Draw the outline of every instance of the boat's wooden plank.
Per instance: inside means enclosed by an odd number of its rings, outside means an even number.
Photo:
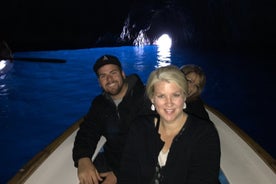
[[[212,108],[207,106],[207,110],[209,114],[210,118],[214,123],[218,130],[220,138],[221,144],[221,168],[229,182],[230,183],[240,183],[247,184],[258,183],[275,184],[276,179],[275,170],[275,160],[262,148],[256,143],[245,133],[240,129],[233,123],[219,112]]]
[[[36,183],[42,184],[59,183],[74,184],[78,183],[77,170],[74,166],[72,158],[72,150],[75,137],[78,130],[79,125],[82,121],[82,119],[74,124],[52,143],[48,146],[41,152],[38,154],[19,171],[8,183],[11,184],[38,184]],[[99,142],[95,153],[92,158],[93,160],[102,147],[106,140],[103,136]]]
[[[72,150],[75,137],[76,133],[78,129],[77,129],[54,151],[26,181],[25,184],[37,184],[37,181],[39,181],[39,184],[55,184],[53,183],[62,184],[75,184],[79,183],[79,181],[77,175],[77,170],[74,166],[72,158]],[[95,153],[91,160],[93,160],[98,152],[105,142],[105,138],[103,137],[102,137],[99,142]]]
[[[77,184],[78,182],[77,173],[77,169],[74,167],[72,157],[72,149],[74,140],[76,133],[77,130],[72,134],[51,154],[37,169],[25,182],[25,184],[36,184],[39,180],[39,184],[55,184],[53,183]]]
[[[8,184],[21,184],[25,182],[36,170],[49,156],[57,147],[65,141],[65,139],[69,137],[72,133],[78,129],[79,125],[82,121],[82,119],[81,119],[75,123],[70,127],[60,136],[56,139],[49,145],[43,150],[40,152],[23,167],[22,167],[16,175],[10,180],[9,180]],[[48,169],[51,170],[51,168]]]

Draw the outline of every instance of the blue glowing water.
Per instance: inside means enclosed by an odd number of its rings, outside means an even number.
[[[0,155],[0,183],[5,183],[27,162],[71,125],[86,113],[94,96],[101,92],[96,77],[92,70],[92,66],[96,59],[104,54],[112,54],[117,56],[121,61],[126,74],[138,73],[145,83],[150,72],[157,67],[171,64],[179,66],[191,63],[201,65],[207,76],[207,84],[202,96],[205,102],[221,112],[253,138],[275,158],[276,153],[274,140],[275,136],[272,128],[275,121],[271,117],[275,110],[271,108],[275,101],[275,91],[273,87],[275,80],[272,65],[274,61],[269,57],[259,57],[245,56],[223,53],[206,53],[182,49],[174,49],[161,53],[156,46],[147,46],[145,47],[117,47],[71,50],[28,52],[14,53],[15,57],[46,58],[65,59],[67,63],[47,63],[15,61],[13,68],[7,76],[0,80],[0,144],[1,150]]]

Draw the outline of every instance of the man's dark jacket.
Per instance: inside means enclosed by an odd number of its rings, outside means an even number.
[[[150,113],[150,101],[145,94],[145,86],[137,75],[135,74],[127,77],[126,81],[128,84],[128,90],[122,101],[117,107],[109,95],[104,92],[93,100],[90,108],[87,114],[84,118],[84,122],[82,122],[76,136],[73,151],[73,158],[75,166],[79,166],[77,163],[80,158],[87,157],[92,158],[94,152],[97,144],[101,136],[104,136],[107,140],[104,146],[104,155],[107,166],[116,174],[118,170],[123,148],[130,125],[137,116]]]

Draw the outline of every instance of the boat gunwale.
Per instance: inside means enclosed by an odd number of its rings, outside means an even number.
[[[265,150],[255,141],[246,133],[224,115],[220,112],[214,108],[206,104],[205,103],[205,108],[210,111],[214,114],[219,118],[235,132],[242,140],[246,142],[249,146],[264,162],[276,175],[276,162],[274,158]]]
[[[51,142],[48,146],[38,153],[20,169],[8,182],[8,184],[12,184],[23,183],[27,181],[27,180],[38,168],[51,154],[53,152],[76,130],[78,129],[80,124],[83,122],[83,118],[81,118],[78,120],[68,128],[59,136]]]

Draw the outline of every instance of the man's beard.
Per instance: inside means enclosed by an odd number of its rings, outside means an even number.
[[[119,94],[122,90],[124,83],[121,84],[123,85],[118,85],[116,89],[112,89],[107,91],[107,95],[108,94],[112,96],[115,96]]]

